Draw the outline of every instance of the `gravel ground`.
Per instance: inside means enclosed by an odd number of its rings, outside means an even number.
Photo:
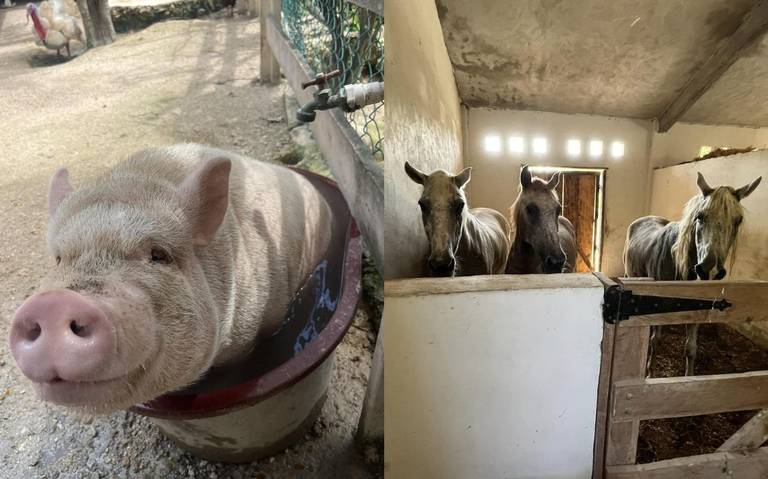
[[[15,367],[7,347],[8,319],[22,300],[32,292],[51,261],[44,255],[43,240],[46,218],[45,195],[48,178],[57,165],[68,165],[74,184],[94,176],[139,148],[189,141],[209,144],[265,160],[296,159],[296,149],[285,121],[284,98],[285,86],[266,87],[258,84],[259,22],[241,18],[164,22],[137,33],[120,37],[115,44],[87,52],[67,62],[56,61],[54,53],[35,47],[26,28],[23,6],[0,10],[0,147],[0,218],[3,224],[0,245],[0,386],[0,477],[96,478],[101,477],[178,478],[371,478],[383,476],[377,450],[367,450],[368,463],[354,445],[353,437],[369,372],[373,338],[366,306],[359,311],[353,327],[338,350],[332,385],[323,413],[303,443],[275,457],[243,467],[201,461],[178,449],[143,417],[123,412],[104,417],[86,418],[72,416],[64,410],[41,403]]]

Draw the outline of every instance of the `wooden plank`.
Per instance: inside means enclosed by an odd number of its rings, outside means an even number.
[[[768,408],[768,371],[729,374],[615,381],[612,406],[614,421],[633,421],[649,419],[681,417],[725,412]]]
[[[570,220],[574,227],[576,234],[575,238],[579,250],[586,255],[587,261],[592,262],[593,243],[594,239],[596,190],[597,176],[592,173],[564,173],[562,182],[563,186],[562,200],[563,206],[563,215]],[[579,254],[576,259],[575,272],[589,272],[590,268]]]
[[[278,24],[280,24],[282,3],[281,0],[259,0],[260,34],[260,78],[261,82],[271,84],[277,84],[280,80],[280,66],[273,51],[273,47],[268,40],[268,24],[276,19]]]
[[[768,475],[768,448],[761,448],[756,450],[744,453],[728,452],[718,452],[710,454],[671,459],[648,464],[615,466],[608,467],[606,473],[606,479],[687,479],[691,478],[702,479],[765,479]]]
[[[384,332],[384,322],[382,321],[378,334],[371,365],[367,387],[357,431],[357,440],[364,445],[373,442],[378,441],[384,438],[384,350]]]
[[[641,327],[625,328],[620,325],[616,328],[616,336],[613,361],[612,384],[623,381],[640,381],[646,376],[646,366],[650,331],[650,327]],[[606,448],[606,465],[634,464],[636,459],[640,420],[616,421],[616,408],[609,408],[610,417],[608,425],[608,438]],[[615,404],[617,392],[615,386],[610,393],[610,404]]]
[[[601,344],[601,364],[598,388],[596,411],[595,439],[593,449],[593,466],[592,479],[604,479],[605,465],[610,414],[609,409],[611,380],[613,372],[613,365],[616,336],[616,326],[604,322],[603,329],[603,338]],[[601,272],[594,272],[593,275],[603,284],[604,288],[617,287],[617,283]]]
[[[768,409],[763,409],[755,415],[717,449],[722,452],[729,451],[733,451],[758,448],[768,441]]]
[[[682,89],[680,93],[658,117],[658,131],[662,133],[667,131],[728,69],[740,56],[747,48],[768,31],[768,0],[759,0],[744,17],[740,25],[732,35],[720,41],[711,55],[698,70],[694,72]]]
[[[349,125],[343,112],[336,109],[317,112],[317,119],[310,124],[316,142],[323,153],[350,209],[369,246],[379,270],[383,272],[384,244],[384,200],[383,169],[375,160],[370,150],[360,139],[356,131]],[[312,93],[316,88],[301,89],[301,83],[312,79],[311,70],[292,48],[283,34],[282,29],[276,18],[270,18],[266,28],[268,41],[282,68],[299,102],[303,103],[312,99]]]
[[[558,289],[589,288],[602,287],[601,283],[591,274],[576,274],[522,275],[484,275],[449,278],[416,278],[385,281],[384,291],[385,297],[465,293],[483,291],[505,291],[537,289]]]
[[[604,471],[609,412],[610,385],[616,328],[614,325],[604,323],[603,332],[603,338],[601,344],[601,364],[598,387],[596,414],[596,418],[595,437],[593,451],[593,479],[602,479],[604,476]]]
[[[709,323],[751,323],[768,320],[768,281],[647,281],[632,279],[620,279],[621,283],[634,294],[659,296],[718,300],[725,298],[733,305],[723,311],[716,310],[694,311],[637,316],[633,316],[621,323],[623,327],[674,324]]]

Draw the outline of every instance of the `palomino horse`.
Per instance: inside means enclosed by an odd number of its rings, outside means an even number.
[[[521,169],[520,183],[521,187],[515,203],[510,207],[511,221],[515,229],[514,236],[505,272],[511,274],[564,273],[572,272],[575,264],[577,252],[575,240],[575,231],[570,221],[561,215],[562,207],[554,190],[560,182],[560,175],[556,172],[548,182],[532,176],[527,165]]]
[[[488,208],[468,208],[464,188],[470,179],[471,168],[466,168],[455,176],[439,169],[427,175],[405,162],[405,171],[413,181],[423,186],[423,190],[419,203],[422,214],[422,220],[429,244],[428,268],[433,276],[477,275],[482,274],[500,274],[504,272],[509,248],[509,236],[510,228],[506,219],[500,213]]]
[[[761,177],[749,184],[737,189],[728,186],[710,187],[699,172],[697,182],[700,193],[689,200],[685,206],[682,219],[676,223],[657,216],[648,216],[637,219],[629,226],[624,254],[625,274],[629,277],[651,277],[657,280],[708,280],[714,270],[714,279],[722,279],[726,274],[725,263],[731,251],[731,266],[735,257],[737,235],[743,219],[743,210],[740,201],[750,195],[760,183]],[[697,348],[697,338],[698,324],[686,325],[686,375],[693,375]],[[655,342],[660,332],[658,328],[653,328],[650,360]]]

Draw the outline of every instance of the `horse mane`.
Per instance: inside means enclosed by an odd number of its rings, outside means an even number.
[[[489,230],[492,226],[480,220],[467,206],[467,213],[464,217],[463,230],[463,240],[466,241],[467,248],[471,251],[477,251],[482,258],[494,258],[498,256],[495,246],[494,239]]]
[[[731,188],[720,186],[706,196],[698,194],[690,199],[685,205],[682,218],[679,222],[679,231],[676,240],[671,249],[677,273],[681,278],[686,278],[692,266],[690,262],[690,250],[695,241],[695,228],[697,216],[701,213],[715,214],[726,219],[722,224],[725,229],[723,238],[733,238],[730,250],[729,268],[732,269],[735,261],[737,248],[737,240],[736,229],[732,220],[735,216],[743,215],[743,208],[740,203],[735,197]]]

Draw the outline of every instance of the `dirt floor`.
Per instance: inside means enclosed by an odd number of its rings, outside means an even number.
[[[638,445],[638,463],[645,463],[672,458],[713,452],[758,411],[746,411],[711,415],[647,421],[642,421]],[[724,325],[706,324],[699,328],[697,361],[695,367],[695,375],[736,373],[768,369],[768,352],[739,333]],[[671,326],[664,328],[651,365],[651,377],[671,377],[684,375],[685,365],[684,352],[685,326]]]
[[[73,418],[64,410],[41,403],[17,370],[7,348],[8,320],[15,309],[33,290],[51,261],[44,255],[43,240],[46,218],[45,195],[49,176],[59,164],[68,166],[75,184],[95,176],[130,153],[144,147],[193,141],[232,150],[264,161],[289,157],[296,162],[297,150],[286,123],[284,103],[285,86],[265,87],[258,83],[259,55],[259,21],[244,18],[165,22],[119,38],[115,44],[87,52],[66,63],[57,61],[54,53],[35,47],[25,25],[24,6],[0,10],[0,195],[2,238],[0,242],[0,377],[0,478],[187,478],[370,478],[383,476],[374,450],[367,450],[368,463],[352,441],[369,373],[373,337],[365,307],[339,349],[331,389],[320,420],[301,444],[280,455],[243,467],[199,461],[170,443],[145,418],[124,412],[90,419]]]

